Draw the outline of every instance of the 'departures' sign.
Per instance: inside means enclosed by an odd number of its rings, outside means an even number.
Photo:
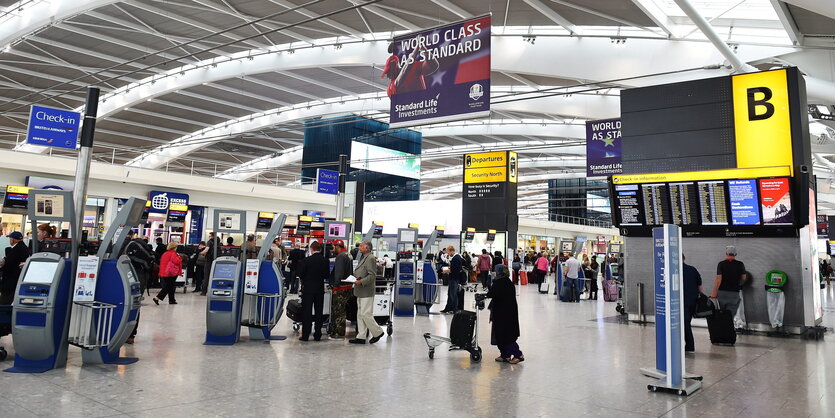
[[[487,116],[490,108],[490,81],[491,59],[490,54],[491,16],[485,16],[396,37],[388,51],[393,55],[386,61],[383,77],[390,79],[387,92],[391,99],[390,118],[390,127],[395,128]]]
[[[609,120],[586,121],[587,159],[587,177],[606,176],[622,173],[621,150],[621,119],[607,119]]]
[[[50,146],[71,149],[75,149],[78,137],[81,118],[81,114],[76,112],[33,105],[30,109],[30,114],[26,140],[30,144],[44,146]]]

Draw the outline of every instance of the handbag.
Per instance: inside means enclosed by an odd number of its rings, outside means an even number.
[[[716,306],[713,301],[701,292],[698,296],[696,303],[696,308],[693,316],[696,318],[705,318],[711,316],[715,312]]]

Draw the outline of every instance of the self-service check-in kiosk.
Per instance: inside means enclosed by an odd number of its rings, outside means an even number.
[[[431,306],[435,304],[439,303],[441,282],[439,282],[435,266],[435,261],[428,259],[429,254],[433,254],[432,248],[438,244],[443,236],[444,228],[436,226],[435,230],[433,231],[425,242],[417,262],[417,273],[415,279],[415,307],[417,315],[429,315]]]
[[[215,258],[211,266],[208,286],[206,320],[207,331],[204,345],[231,345],[237,342],[240,336],[241,320],[241,307],[242,303],[244,263],[241,257],[222,256]],[[246,211],[215,209],[213,219],[213,229],[216,234],[224,232],[245,234]]]
[[[606,263],[605,280],[620,280],[620,273],[618,270],[618,264],[620,256],[621,250],[621,243],[614,243],[610,242],[607,247]]]
[[[77,273],[69,342],[82,348],[82,359],[85,364],[129,364],[137,361],[137,358],[119,356],[120,349],[131,334],[139,318],[140,307],[142,296],[139,278],[132,265],[128,256],[119,254],[127,239],[127,232],[140,224],[146,202],[142,199],[130,198],[121,209],[106,232],[102,242],[113,244],[100,246],[96,257],[80,257]],[[93,286],[94,294],[90,298],[82,288]]]
[[[14,366],[5,371],[19,373],[39,373],[66,366],[68,343],[67,344],[72,294],[72,260],[59,254],[38,251],[38,241],[33,239],[32,244],[33,255],[28,258],[22,270],[13,302],[12,331],[15,353]],[[28,216],[32,224],[32,229],[36,231],[37,221],[60,222],[69,222],[72,231],[76,222],[72,195],[72,191],[29,190]],[[76,240],[74,236],[72,245],[76,245]]]
[[[398,228],[397,241],[398,250],[396,259],[394,313],[397,316],[414,316],[415,298],[416,262],[413,249],[418,240],[418,229],[414,228]]]
[[[276,218],[266,236],[256,259],[247,259],[245,267],[243,303],[241,325],[248,327],[250,340],[282,340],[287,338],[283,336],[274,336],[270,334],[282,315],[285,301],[284,280],[281,270],[272,259],[268,257],[270,245],[276,237],[280,236],[286,220],[286,215],[280,214]]]

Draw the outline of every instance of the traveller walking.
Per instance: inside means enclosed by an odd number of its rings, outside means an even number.
[[[745,264],[736,259],[737,251],[735,246],[727,246],[725,252],[727,258],[718,263],[716,276],[711,296],[719,301],[720,309],[731,311],[731,315],[735,315],[740,303],[739,291],[743,283],[747,278]]]
[[[164,300],[167,295],[170,304],[177,304],[175,297],[175,286],[176,278],[181,275],[182,269],[182,259],[176,251],[178,244],[175,242],[171,242],[166,246],[167,250],[162,255],[160,259],[160,278],[162,289],[153,300],[155,304],[159,305],[160,300]]]

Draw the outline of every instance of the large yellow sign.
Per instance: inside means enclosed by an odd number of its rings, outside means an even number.
[[[507,151],[499,151],[497,152],[491,152],[472,154],[465,154],[464,163],[464,168],[467,169],[491,167],[507,167]]]
[[[507,171],[506,167],[493,167],[491,168],[481,168],[465,170],[464,179],[464,183],[476,183],[499,182],[503,182],[507,181]]]
[[[24,194],[28,194],[30,190],[34,189],[32,187],[22,186],[7,185],[6,192],[9,193]]]
[[[732,76],[734,118],[737,168],[787,166],[793,171],[792,141],[787,76],[787,70],[777,70]]]
[[[660,173],[628,175],[618,175],[612,176],[612,180],[613,184],[634,184],[641,183],[693,181],[721,180],[728,179],[745,179],[769,177],[783,177],[791,175],[791,171],[789,166],[777,167],[741,168],[735,169],[702,171],[692,172]]]

